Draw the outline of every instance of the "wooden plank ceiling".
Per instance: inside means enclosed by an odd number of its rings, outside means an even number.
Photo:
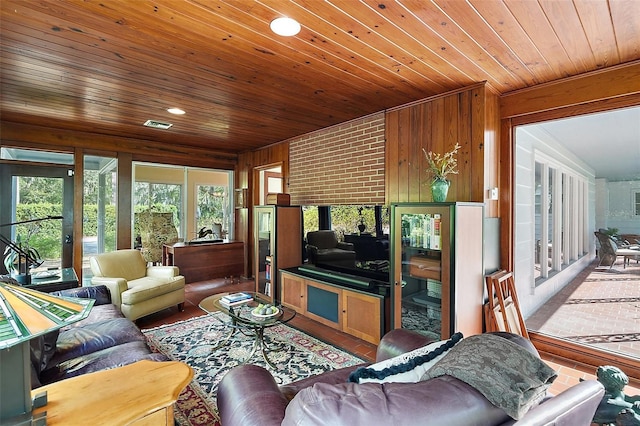
[[[493,90],[502,93],[635,60],[640,58],[640,0],[360,0],[231,0],[1,0],[1,120],[22,122],[143,139],[160,144],[180,144],[236,153],[274,143],[327,126],[486,80]],[[271,19],[285,15],[300,21],[303,30],[295,37],[280,37],[268,30]],[[150,129],[141,125],[148,119],[174,123],[169,130]],[[179,107],[187,111],[182,117],[166,113],[167,107]]]

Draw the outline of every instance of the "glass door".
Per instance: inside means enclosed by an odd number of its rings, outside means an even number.
[[[73,224],[73,173],[69,166],[50,165],[44,166],[3,163],[0,175],[0,224],[5,225],[0,228],[2,235],[39,259],[30,269],[31,273],[51,269],[69,268],[73,266],[72,228]],[[3,269],[11,268],[10,262],[3,262]],[[10,251],[6,253],[2,247],[3,260]],[[25,222],[13,225],[9,225],[17,222]]]
[[[448,221],[447,209],[412,206],[404,206],[392,205],[393,227],[393,273],[395,286],[394,293],[394,326],[418,331],[434,339],[439,340],[447,337],[449,324],[447,318],[449,300],[446,281],[448,274],[446,270],[448,255],[445,249],[447,239],[445,235]],[[443,280],[445,285],[443,290]]]

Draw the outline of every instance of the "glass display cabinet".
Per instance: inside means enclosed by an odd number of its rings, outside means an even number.
[[[391,205],[392,226],[391,231],[391,275],[393,284],[392,299],[394,328],[406,328],[421,332],[436,340],[449,338],[454,332],[460,331],[466,336],[482,332],[482,312],[484,285],[483,256],[483,203],[402,203]]]
[[[300,206],[285,206],[267,205],[267,206],[254,206],[254,245],[255,249],[254,258],[255,291],[261,294],[271,302],[280,301],[279,286],[279,269],[298,266],[302,263],[302,215]]]

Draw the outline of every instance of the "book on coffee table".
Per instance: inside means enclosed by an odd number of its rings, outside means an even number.
[[[251,301],[253,299],[251,295],[247,293],[239,292],[241,293],[235,293],[223,296],[220,300],[220,303],[226,306],[233,306]]]

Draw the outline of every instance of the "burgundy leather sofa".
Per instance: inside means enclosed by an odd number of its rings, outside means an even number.
[[[349,367],[332,371],[279,387],[267,370],[257,365],[243,365],[231,369],[223,378],[218,387],[217,404],[223,425],[245,426],[306,425],[417,425],[517,425],[522,426],[561,425],[572,426],[589,425],[604,392],[603,386],[596,380],[583,381],[556,396],[549,395],[517,421],[508,416],[503,410],[493,405],[476,389],[450,376],[443,376],[416,383],[367,383],[363,384],[347,383],[348,376],[357,367]],[[386,334],[378,346],[376,360],[378,362],[421,347],[430,342],[425,336],[399,328]],[[517,343],[539,356],[531,342],[519,336],[506,333],[496,333]]]
[[[32,388],[34,388],[71,377],[125,365],[142,360],[169,361],[165,355],[152,352],[148,346],[145,337],[135,324],[124,316],[118,307],[111,303],[110,293],[106,286],[90,286],[52,292],[53,295],[96,299],[96,301],[88,317],[58,330],[31,340]]]

